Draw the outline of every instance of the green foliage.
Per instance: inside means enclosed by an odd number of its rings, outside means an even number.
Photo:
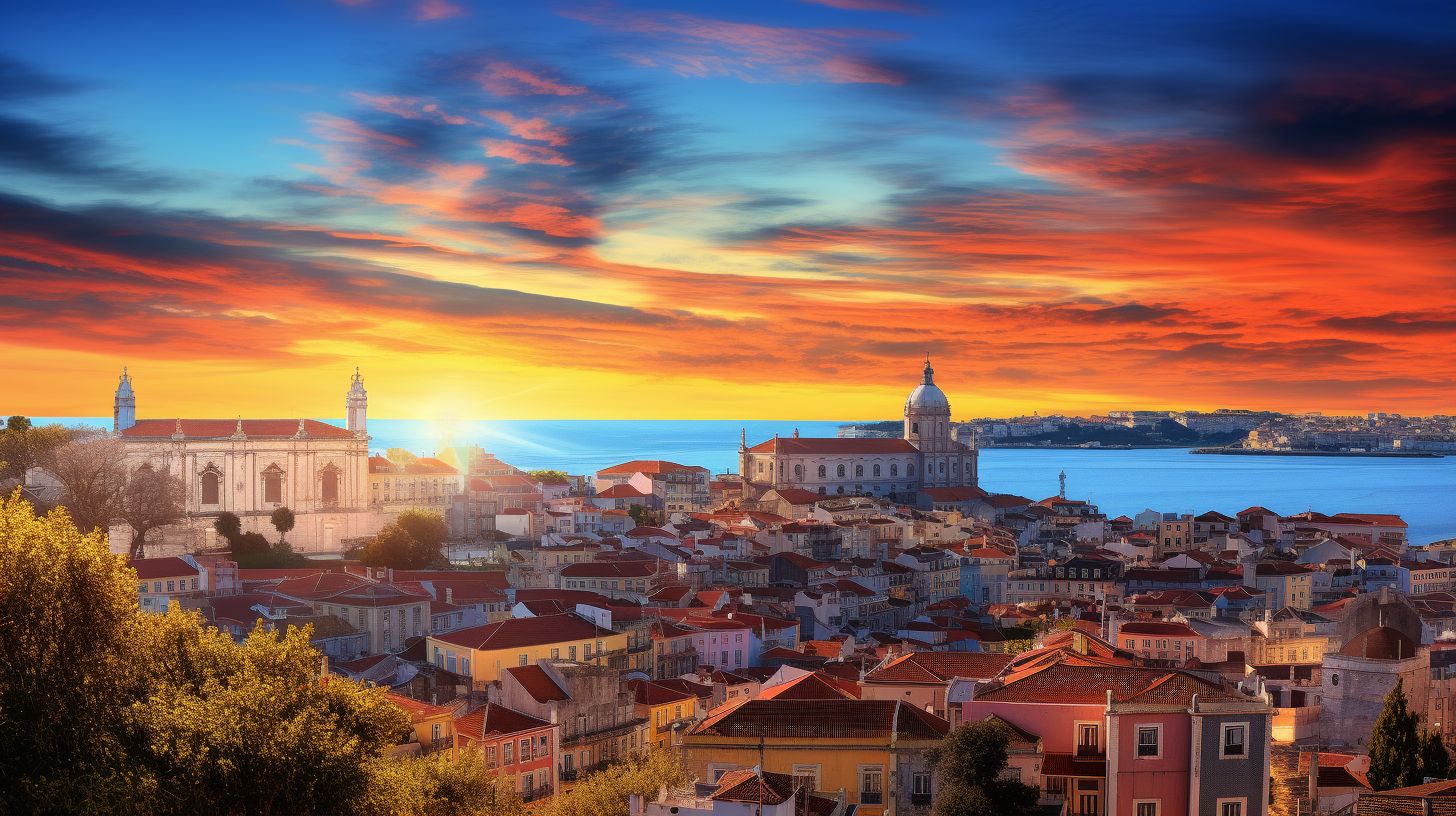
[[[47,464],[51,455],[72,438],[73,432],[59,425],[34,426],[25,416],[11,416],[0,430],[0,480],[13,478],[25,483],[26,474],[29,469]]]
[[[214,523],[214,528],[216,532],[231,544],[242,533],[242,525],[241,520],[236,514],[226,511],[219,514]]]
[[[281,636],[258,626],[241,644],[177,607],[162,616],[137,612],[135,573],[108,550],[104,534],[81,535],[62,508],[40,518],[17,494],[0,502],[0,735],[0,813],[196,814],[435,814],[471,816],[517,816],[520,804],[498,788],[476,757],[449,768],[438,758],[390,761],[386,754],[410,732],[410,719],[379,690],[322,674],[322,656],[309,645],[310,630],[293,628]]]
[[[1451,777],[1451,754],[1437,731],[1424,731],[1421,737],[1421,753],[1420,762],[1422,778],[1447,779]]]
[[[396,569],[421,569],[442,566],[446,563],[439,547],[444,537],[444,524],[438,513],[416,510],[409,510],[400,514],[397,521],[386,526],[366,544],[360,559],[368,566],[389,567]],[[424,540],[417,539],[411,530],[425,536]]]
[[[280,543],[295,526],[296,518],[294,512],[290,509],[286,507],[278,507],[271,512],[270,519],[270,523],[278,530]]]
[[[478,750],[463,750],[453,762],[444,754],[401,760],[379,760],[374,763],[365,796],[356,811],[360,814],[427,814],[431,816],[520,816],[526,812],[523,804],[507,780],[488,767]]]
[[[569,474],[561,470],[549,469],[538,469],[529,471],[525,474],[536,481],[548,484],[567,484],[570,480]]]
[[[628,514],[638,526],[654,526],[657,522],[655,515],[652,511],[641,505],[629,505]]]
[[[415,462],[418,458],[415,454],[405,449],[397,447],[391,447],[386,450],[385,457],[393,463],[400,466],[406,466]]]
[[[933,809],[934,816],[1029,816],[1035,812],[1039,794],[1036,788],[1001,776],[1008,763],[1009,732],[999,723],[982,721],[963,725],[952,730],[934,754],[937,774],[940,783]]]
[[[646,796],[654,795],[662,785],[679,786],[689,783],[690,778],[675,757],[666,751],[654,751],[634,756],[589,775],[576,784],[569,792],[553,797],[540,812],[544,816],[628,816],[628,796],[635,794]]]
[[[1403,688],[1403,679],[1398,679],[1396,685],[1386,696],[1383,708],[1373,727],[1369,750],[1370,762],[1368,778],[1373,790],[1379,791],[1420,784],[1422,780],[1421,767],[1421,740],[1417,728],[1418,716],[1409,710]]]
[[[271,550],[271,545],[264,536],[258,533],[248,532],[237,535],[231,541],[231,553],[237,557],[266,553]]]

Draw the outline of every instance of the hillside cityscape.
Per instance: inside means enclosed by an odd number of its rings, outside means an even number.
[[[95,581],[70,560],[38,565],[21,551],[34,512],[63,507],[54,524],[90,529],[95,563],[114,557],[125,609],[167,627],[215,632],[246,654],[278,642],[316,657],[304,672],[372,694],[393,714],[363,761],[373,776],[335,803],[416,810],[409,796],[462,796],[466,813],[589,812],[692,813],[861,814],[951,813],[940,802],[995,796],[1007,813],[1098,813],[1337,813],[1440,796],[1456,728],[1447,663],[1456,660],[1456,540],[1412,547],[1400,515],[1331,509],[1108,515],[1063,489],[1043,498],[1002,493],[980,479],[978,445],[988,439],[1024,439],[1073,423],[1059,418],[956,423],[929,359],[905,401],[899,434],[739,439],[737,473],[654,458],[654,451],[591,474],[519,469],[470,443],[433,451],[371,450],[363,374],[348,383],[343,426],[309,419],[151,419],[129,370],[118,377],[110,432],[9,420],[0,432],[4,466],[6,574],[61,570],[69,582]],[[1328,427],[1320,418],[1212,413],[1214,434],[1291,425]],[[10,769],[7,790],[19,810],[53,804],[30,771]],[[1122,428],[1203,427],[1198,417],[1127,412],[1103,424]],[[1370,434],[1440,433],[1431,421],[1371,416],[1359,422]],[[167,752],[141,761],[180,773],[202,771]],[[282,807],[321,807],[291,793],[274,800]],[[243,748],[212,744],[213,763]]]

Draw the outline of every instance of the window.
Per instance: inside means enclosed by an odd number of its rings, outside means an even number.
[[[523,762],[531,758],[531,740],[528,738],[523,738],[519,740],[519,748],[520,760]]]
[[[1151,801],[1134,801],[1134,816],[1160,816],[1159,812],[1160,808],[1160,800],[1155,800]]]
[[[877,478],[881,477],[881,467],[878,463],[873,466],[873,476]]]
[[[819,765],[807,765],[797,764],[792,767],[792,775],[796,784],[806,786],[810,791],[815,791],[819,790]]]
[[[855,468],[855,476],[858,478],[862,478],[864,475],[864,467],[861,465],[857,465]]]
[[[1137,729],[1137,740],[1136,757],[1141,758],[1161,758],[1161,725],[1139,725]]]
[[[1077,737],[1076,755],[1081,756],[1094,756],[1100,754],[1099,741],[1099,725],[1094,723],[1077,723]]]
[[[912,775],[912,794],[919,796],[927,796],[931,794],[931,774],[927,772],[917,772]]]
[[[890,468],[890,477],[898,477],[898,464],[891,463]]]
[[[883,772],[881,766],[863,766],[859,769],[860,789],[860,796],[859,800],[861,804],[877,805],[883,803],[882,776]]]
[[[550,651],[550,658],[553,660],[558,660],[560,657],[560,651],[559,647],[553,647]]]
[[[506,741],[502,746],[502,765],[508,765],[514,764],[514,742]]]
[[[1220,758],[1231,758],[1242,759],[1247,757],[1246,738],[1247,724],[1243,723],[1223,724],[1221,728],[1222,734],[1220,753]]]
[[[795,464],[794,469],[794,477],[796,481],[802,481],[803,477],[803,469],[802,465]]]
[[[1245,799],[1219,799],[1217,802],[1217,812],[1218,816],[1244,816],[1245,810]]]
[[[528,655],[523,653],[518,656],[519,666],[523,666],[523,667],[528,665]]]
[[[822,479],[826,477],[827,473],[827,469],[825,465],[819,465],[818,468],[818,476]]]
[[[323,502],[330,505],[338,503],[339,493],[340,470],[332,464],[324,467],[321,473],[321,486],[320,495]]]
[[[220,503],[220,496],[221,476],[216,470],[208,469],[202,474],[201,485],[201,503],[207,505],[215,505]]]
[[[282,503],[283,471],[276,465],[270,465],[262,474],[263,483],[264,501],[270,503]]]

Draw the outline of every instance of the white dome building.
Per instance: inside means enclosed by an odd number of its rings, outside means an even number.
[[[902,438],[820,438],[777,438],[749,447],[745,438],[740,448],[740,470],[744,479],[744,500],[755,501],[771,490],[800,489],[824,495],[860,495],[891,496],[903,501],[935,505],[974,498],[977,481],[977,449],[953,440],[949,401],[943,390],[934,383],[933,370],[927,355],[922,378],[905,402]],[[973,488],[969,491],[953,491],[954,496],[937,491],[921,500],[925,488]]]

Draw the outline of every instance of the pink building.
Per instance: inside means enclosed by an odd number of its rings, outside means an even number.
[[[1023,781],[1041,788],[1043,804],[1062,806],[1065,813],[1080,816],[1262,816],[1267,813],[1271,708],[1261,699],[1184,671],[1149,666],[1087,635],[1055,648],[1042,648],[1021,655],[997,680],[951,690],[952,723],[997,717],[1014,727],[1020,744],[1039,739],[1040,758],[1018,761]]]

